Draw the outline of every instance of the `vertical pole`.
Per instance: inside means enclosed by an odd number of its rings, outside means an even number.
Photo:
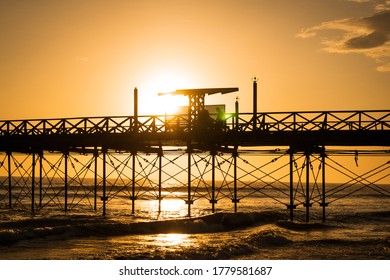
[[[42,162],[43,158],[43,151],[40,151],[39,156],[39,208],[43,207],[42,206],[43,194],[43,166]]]
[[[7,152],[8,162],[8,185],[9,203],[9,207],[11,210],[12,206],[12,177],[11,164],[11,160],[12,152],[10,151]]]
[[[293,221],[294,221],[294,192],[293,187],[294,183],[293,170],[293,160],[294,162],[293,155],[293,151],[290,146],[290,203],[289,207],[290,213],[290,220]]]
[[[103,205],[103,216],[107,215],[106,214],[106,199],[107,201],[106,192],[106,155],[107,151],[104,147],[102,151],[103,155],[103,183],[102,181],[103,189],[103,193],[102,197]]]
[[[192,157],[191,150],[191,139],[188,143],[187,147],[188,155],[188,179],[188,189],[187,198],[187,202],[186,202],[188,206],[188,217],[191,217],[191,202],[192,204],[191,197],[191,155]]]
[[[305,203],[306,209],[306,222],[309,222],[310,218],[310,187],[309,183],[310,175],[310,155],[307,151],[306,158],[306,199]]]
[[[64,173],[65,179],[64,177],[65,191],[65,209],[64,209],[66,213],[68,209],[68,152],[66,152],[64,153],[65,165],[65,169]]]
[[[237,204],[239,201],[239,199],[237,197],[237,158],[238,154],[237,149],[239,147],[235,146],[233,154],[234,166],[234,197],[233,201],[234,205],[234,212],[237,212]]]
[[[253,130],[255,130],[257,125],[257,83],[258,79],[259,78],[255,77],[253,79],[253,119],[252,117],[253,125]]]
[[[136,214],[135,213],[135,186],[136,174],[135,170],[136,166],[136,151],[133,151],[132,154],[132,194],[131,198],[132,204],[132,215]]]
[[[31,178],[32,183],[31,202],[31,212],[34,213],[35,213],[35,180],[35,152],[33,152],[32,155],[32,176],[31,174],[32,180]]]
[[[235,99],[235,123],[233,123],[235,130],[238,130],[239,116],[239,99],[237,96]]]
[[[322,190],[322,204],[321,202],[322,210],[322,222],[325,222],[326,220],[326,207],[327,205],[326,200],[325,175],[325,149],[322,153]]]
[[[135,86],[134,91],[134,131],[137,132],[138,132],[138,90]]]
[[[158,184],[159,188],[158,193],[158,198],[159,202],[158,211],[159,215],[161,213],[161,209],[162,195],[162,157],[163,153],[161,147],[158,155],[159,159],[159,166],[158,177],[159,175]]]
[[[96,212],[97,208],[97,184],[98,166],[98,153],[97,148],[95,148],[94,155],[94,209]]]
[[[211,199],[212,207],[212,213],[216,212],[215,211],[215,202],[216,204],[215,195],[215,161],[216,151],[212,151],[212,155],[211,153],[212,159],[212,191],[211,195],[212,195]]]

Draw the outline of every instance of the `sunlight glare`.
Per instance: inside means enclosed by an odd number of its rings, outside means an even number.
[[[162,246],[167,247],[180,245],[182,247],[187,245],[188,246],[190,245],[189,241],[189,236],[188,234],[170,233],[168,234],[161,234],[155,239],[157,243],[161,245]]]
[[[172,212],[179,212],[181,209],[183,205],[184,201],[176,199],[169,199],[165,200],[162,200],[162,207],[163,211]]]
[[[187,98],[183,96],[176,96],[169,94],[166,95],[158,97],[161,102],[161,107],[164,108],[164,114],[169,115],[177,114],[179,111],[179,107],[187,105],[186,102],[188,103]]]
[[[139,111],[145,114],[159,115],[168,114],[175,114],[180,106],[188,106],[188,98],[181,95],[172,95],[158,96],[158,93],[165,93],[172,92],[178,89],[194,87],[188,78],[183,74],[179,72],[166,70],[151,76],[153,77],[146,82],[145,82],[143,87],[139,89],[139,98],[140,102],[139,107]]]

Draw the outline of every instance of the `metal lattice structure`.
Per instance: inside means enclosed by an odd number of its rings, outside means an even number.
[[[158,200],[158,211],[161,211],[161,201],[171,198],[183,200],[188,206],[188,216],[198,200],[206,200],[210,203],[212,212],[217,211],[219,200],[230,200],[235,212],[248,196],[272,201],[287,208],[292,219],[297,208],[302,207],[306,212],[306,220],[309,220],[313,205],[319,205],[325,221],[325,208],[345,197],[362,190],[370,190],[384,197],[390,197],[389,190],[382,186],[389,183],[390,165],[388,160],[390,143],[390,111],[281,112],[252,114],[235,112],[227,115],[226,127],[196,127],[197,114],[204,104],[204,96],[201,92],[190,104],[192,115],[156,116],[128,116],[32,120],[0,121],[0,208],[18,208],[34,212],[45,210],[49,205],[65,211],[101,211],[104,215],[111,202],[119,197],[125,197],[131,204],[131,214],[136,212],[136,200]],[[387,160],[359,175],[338,161],[339,155],[355,159],[366,156],[379,156]],[[345,182],[331,185],[326,182],[327,172],[333,172],[344,176]]]

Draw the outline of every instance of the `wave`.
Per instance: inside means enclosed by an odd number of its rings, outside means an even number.
[[[362,219],[362,223],[351,222],[345,223],[339,221],[324,223],[314,222],[306,223],[289,221],[286,211],[280,210],[273,211],[249,212],[223,212],[197,217],[147,221],[141,221],[133,216],[128,216],[125,220],[96,216],[73,215],[44,217],[32,217],[25,219],[3,221],[0,225],[0,246],[4,249],[20,241],[29,240],[20,244],[27,244],[31,239],[43,244],[47,240],[56,244],[63,240],[69,240],[77,245],[81,238],[93,242],[97,240],[109,240],[110,248],[106,250],[98,251],[90,255],[80,255],[80,258],[115,259],[238,259],[250,256],[254,258],[316,258],[320,253],[330,258],[334,256],[339,257],[340,252],[357,252],[362,259],[368,248],[372,248],[374,258],[390,257],[390,239],[387,234],[375,234],[353,238],[348,234],[354,230],[367,223]],[[154,242],[165,235],[170,233],[189,234],[186,238],[191,244],[176,245],[164,247],[161,242]],[[390,211],[366,212],[366,220],[390,216]],[[339,258],[351,258],[352,253]],[[374,227],[363,229],[366,233]],[[295,255],[298,250],[301,255]],[[333,252],[326,255],[329,250]]]
[[[228,231],[262,225],[271,224],[280,230],[284,230],[297,232],[318,231],[324,231],[342,227],[339,222],[346,221],[350,222],[355,219],[369,219],[378,218],[378,219],[390,217],[390,211],[375,212],[359,213],[358,217],[345,216],[341,215],[336,221],[336,223],[313,223],[293,222],[289,221],[286,211],[278,211],[249,212],[240,212],[234,213],[226,212],[222,212],[198,217],[148,221],[137,222],[135,218],[129,217],[129,221],[120,221],[103,217],[76,215],[72,215],[53,217],[31,218],[13,221],[2,221],[0,231],[0,244],[5,244],[26,239],[42,238],[54,235],[62,236],[62,238],[90,237],[94,236],[101,237],[117,236],[135,234],[155,234],[178,233],[187,234],[210,233]],[[269,232],[267,237],[271,236]]]
[[[106,237],[134,234],[186,233],[187,234],[208,233],[212,233],[231,230],[248,227],[255,225],[271,223],[275,222],[286,217],[285,213],[274,211],[264,212],[232,213],[217,213],[200,217],[142,222],[125,222],[93,216],[76,216],[32,218],[15,221],[8,221],[1,223],[0,236],[0,244],[4,245],[13,242],[26,239],[43,238],[54,235],[61,236],[63,239],[81,237],[102,236]]]
[[[277,220],[276,225],[282,228],[295,231],[306,231],[304,232],[310,231],[314,231],[319,230],[323,231],[325,230],[329,230],[340,227],[341,226],[339,226],[335,224],[311,222],[308,223],[304,222],[278,221]]]

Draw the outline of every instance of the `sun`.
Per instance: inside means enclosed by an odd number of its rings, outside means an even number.
[[[173,92],[178,89],[189,88],[193,86],[188,77],[184,74],[177,71],[171,71],[165,70],[151,76],[150,80],[144,82],[142,87],[139,88],[140,108],[140,112],[150,115],[170,115],[178,113],[179,106],[188,106],[188,98],[184,96],[167,94],[162,96],[158,96],[158,93],[164,93]]]
[[[188,103],[187,97],[179,95],[166,94],[168,95],[159,96],[158,98],[160,99],[161,103],[160,103],[162,108],[164,108],[164,114],[169,115],[173,115],[179,113],[179,108],[182,106],[186,106]]]

